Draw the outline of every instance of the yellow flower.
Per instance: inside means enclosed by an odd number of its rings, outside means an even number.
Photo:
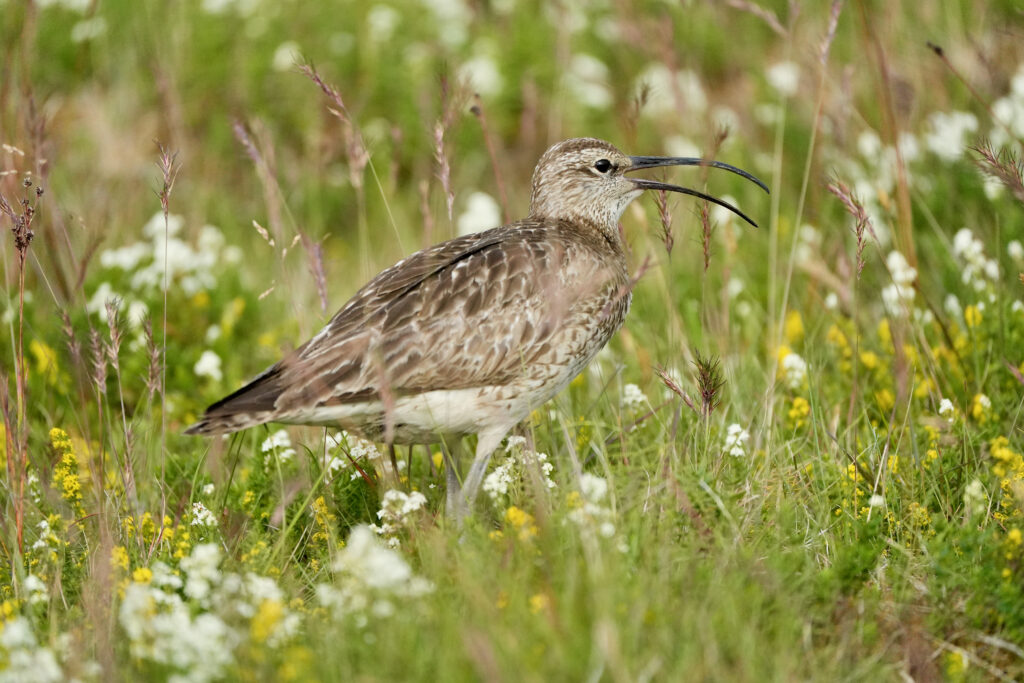
[[[432,460],[434,465],[437,470],[441,470],[444,465],[444,459],[443,454],[440,450],[432,455]]]
[[[496,603],[496,607],[499,609],[503,609],[507,607],[508,603],[508,594],[504,591],[500,591],[497,598]]]
[[[794,345],[798,343],[803,339],[805,331],[801,315],[798,311],[793,310],[787,313],[784,324],[784,333],[786,338],[789,343]]]
[[[969,328],[977,327],[982,322],[982,314],[978,307],[974,305],[969,305],[964,311],[964,318],[966,323]]]
[[[126,548],[123,546],[115,546],[111,551],[111,568],[119,568],[123,571],[127,571],[129,567],[129,557]]]
[[[62,498],[70,504],[74,513],[78,517],[83,517],[85,513],[82,506],[81,483],[79,476],[79,471],[78,461],[75,455],[71,440],[65,431],[56,427],[50,430],[50,439],[53,450],[59,455],[60,459],[53,472],[52,488],[59,492]]]
[[[280,600],[266,599],[261,602],[256,614],[253,618],[250,625],[250,634],[253,641],[261,644],[266,642],[273,634],[284,615],[285,608]]]
[[[132,580],[136,583],[145,584],[149,584],[153,577],[153,573],[151,569],[147,567],[140,567],[132,572]]]
[[[58,381],[58,372],[57,355],[54,349],[39,340],[32,340],[28,346],[36,361],[36,370],[45,380],[48,385],[53,386],[57,385]]]
[[[1016,527],[1007,532],[1007,541],[1013,545],[1017,546],[1021,546],[1024,542],[1024,538],[1022,538],[1022,533],[1020,529]]]
[[[892,339],[891,336],[891,332],[888,319],[884,318],[880,321],[877,330],[878,336],[883,345],[887,346],[891,344]]]
[[[895,398],[891,390],[885,388],[875,393],[876,400],[881,411],[888,413],[893,407],[895,403]]]
[[[777,361],[780,369],[784,368],[783,367],[783,363],[786,357],[790,355],[792,351],[789,347],[785,345],[781,345],[777,350]]]
[[[510,525],[517,530],[519,539],[525,541],[530,539],[537,534],[538,530],[532,515],[515,506],[511,506],[506,510],[505,519]]]
[[[530,611],[534,614],[536,614],[545,609],[550,605],[550,600],[546,594],[539,593],[530,597],[529,602]]]
[[[201,290],[192,297],[192,306],[194,309],[201,310],[207,308],[210,303],[210,296],[205,290]]]
[[[871,370],[875,370],[878,366],[879,362],[877,354],[871,351],[862,351],[860,354],[860,360],[863,366]]]
[[[991,407],[992,407],[991,400],[984,394],[979,393],[973,397],[970,412],[973,418],[981,424],[989,420]]]
[[[810,415],[811,409],[809,402],[804,397],[798,396],[792,400],[792,406],[788,412],[789,419],[795,428],[798,429],[806,424],[806,418]]]

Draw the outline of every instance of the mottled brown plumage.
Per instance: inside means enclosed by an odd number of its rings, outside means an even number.
[[[478,433],[477,457],[462,487],[461,508],[473,500],[490,455],[511,428],[565,386],[606,343],[622,323],[630,305],[629,279],[617,225],[624,208],[645,189],[665,189],[714,199],[685,188],[625,177],[625,171],[664,165],[700,164],[719,166],[752,178],[735,168],[704,160],[625,156],[607,142],[585,138],[562,142],[545,152],[534,173],[530,214],[526,219],[477,234],[458,238],[415,253],[374,277],[313,338],[237,392],[210,406],[201,420],[186,431],[191,434],[227,433],[270,421],[341,426],[371,439],[398,443],[426,443]],[[460,482],[449,475],[449,503]]]

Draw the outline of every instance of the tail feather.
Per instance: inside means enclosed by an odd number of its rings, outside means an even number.
[[[209,406],[200,420],[186,429],[183,433],[191,435],[207,435],[226,434],[274,420],[278,412],[275,404],[282,390],[280,364],[273,366],[246,385],[224,398]]]

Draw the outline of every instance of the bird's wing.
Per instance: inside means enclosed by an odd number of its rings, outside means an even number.
[[[593,245],[565,224],[526,221],[454,240],[417,253],[381,273],[357,293],[315,337],[251,383],[207,411],[270,410],[300,422],[302,413],[325,406],[381,399],[385,394],[404,395],[440,389],[456,389],[507,384],[552,352],[552,342],[582,316],[594,315],[621,282],[621,273],[608,259],[594,258]]]

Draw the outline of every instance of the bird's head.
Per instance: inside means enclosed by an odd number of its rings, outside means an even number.
[[[531,216],[539,218],[585,221],[594,225],[610,236],[616,236],[618,222],[627,205],[645,190],[662,190],[692,195],[725,207],[756,227],[756,223],[731,204],[695,190],[652,180],[628,177],[628,173],[638,170],[665,166],[688,165],[706,166],[728,170],[754,182],[767,192],[767,186],[751,174],[728,164],[696,158],[676,157],[627,156],[608,142],[592,138],[576,138],[557,143],[546,151],[537,164],[532,181]]]

